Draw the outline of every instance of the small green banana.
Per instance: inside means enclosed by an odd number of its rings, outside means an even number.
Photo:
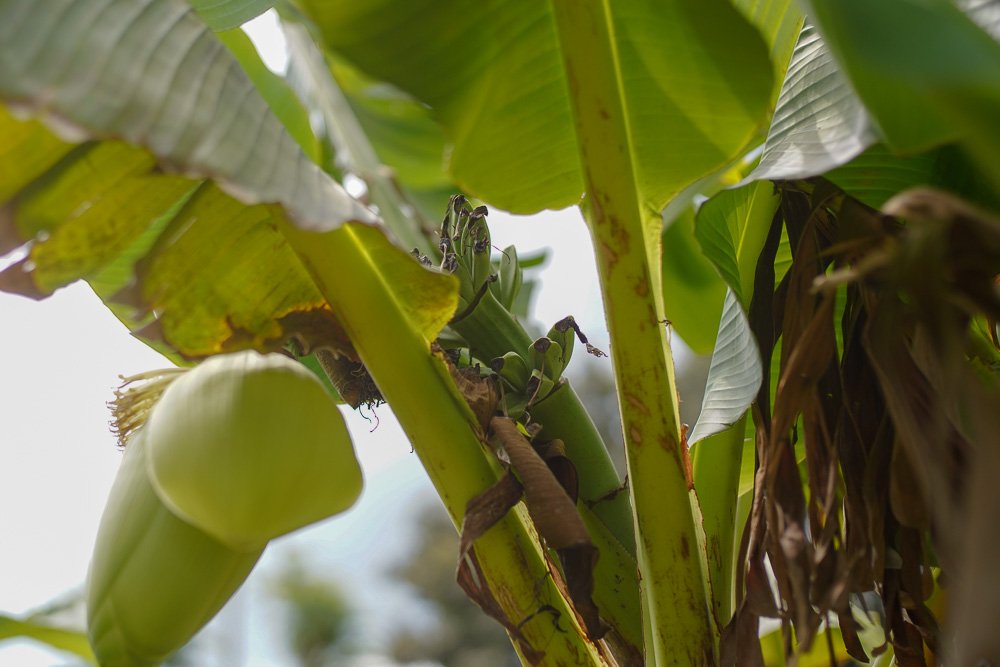
[[[493,272],[493,265],[491,259],[491,253],[492,247],[488,228],[486,226],[484,217],[480,215],[469,224],[475,229],[470,235],[471,243],[469,250],[472,254],[473,275],[477,291]]]
[[[554,381],[560,378],[565,365],[563,359],[563,353],[560,345],[547,337],[542,337],[535,340],[529,349],[529,353],[533,368],[542,372],[547,378]]]
[[[528,407],[547,397],[556,384],[548,376],[545,376],[539,369],[533,369],[526,387],[526,394],[529,398]]]
[[[511,310],[523,283],[523,275],[515,247],[511,245],[504,249],[499,262],[499,290],[498,301],[509,311]]]
[[[549,331],[547,337],[559,344],[562,351],[562,358],[563,368],[567,367],[572,355],[576,338],[574,329],[575,319],[571,316],[567,316],[553,325]]]
[[[502,357],[495,358],[490,364],[491,368],[517,392],[524,392],[531,375],[528,365],[523,358],[515,352],[512,351],[507,353]]]
[[[528,397],[522,394],[513,395],[511,394],[505,394],[502,398],[503,401],[501,405],[505,415],[512,419],[519,420],[523,420],[528,404]]]
[[[474,285],[474,277],[464,262],[459,258],[453,266],[451,271],[459,280],[459,297],[462,305],[461,308],[465,308],[475,300],[477,290]]]

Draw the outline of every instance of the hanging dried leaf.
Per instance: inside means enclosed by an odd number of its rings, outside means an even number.
[[[542,458],[563,489],[575,505],[579,496],[579,479],[575,464],[566,454],[565,445],[562,440],[557,439],[536,444],[536,451]]]
[[[608,626],[600,619],[598,610],[592,599],[594,583],[593,570],[600,553],[592,541],[573,501],[529,442],[518,430],[514,420],[495,416],[491,422],[492,431],[510,459],[512,467],[523,484],[527,508],[535,527],[548,546],[557,551],[570,597],[591,638],[599,639],[608,631]]]
[[[517,644],[522,654],[532,665],[540,660],[543,653],[532,647],[515,622],[506,614],[489,587],[473,546],[476,540],[501,520],[522,498],[522,488],[520,483],[509,471],[493,486],[468,501],[460,532],[460,544],[456,580],[467,596],[488,615],[502,625]]]
[[[969,571],[989,582],[982,550],[995,529],[970,530],[969,477],[984,468],[994,481],[1000,472],[982,452],[983,445],[1000,439],[1000,396],[995,378],[983,363],[976,374],[969,364],[969,323],[978,315],[983,323],[999,320],[1000,220],[946,194],[925,190],[907,192],[886,204],[886,213],[907,218],[905,224],[850,199],[822,180],[780,184],[783,199],[758,264],[750,319],[769,375],[772,344],[781,343],[779,378],[772,405],[766,377],[754,410],[757,450],[754,501],[741,545],[736,614],[722,636],[723,665],[753,661],[757,617],[776,616],[792,624],[799,651],[807,648],[823,617],[837,613],[846,648],[856,660],[867,660],[849,602],[853,595],[876,590],[881,598],[888,636],[900,665],[924,665],[926,650],[937,655],[941,647],[939,624],[926,601],[934,587],[932,568],[942,567],[964,595],[962,605],[978,608],[980,617],[961,616],[973,629],[963,635],[974,649],[962,664],[991,659],[1000,649],[995,631],[1000,615],[1000,583],[991,594],[970,585]],[[774,260],[783,227],[791,244],[793,261],[783,280],[774,288]],[[759,584],[766,553],[783,606],[774,606],[770,587]],[[995,332],[986,324],[977,353],[993,358]],[[804,456],[800,465],[795,452],[799,442]],[[998,504],[978,502],[975,509]]]
[[[478,366],[459,368],[449,364],[449,368],[453,380],[475,416],[479,425],[483,432],[487,430],[491,419],[496,412],[499,402],[499,396],[495,386],[490,378],[481,378]]]

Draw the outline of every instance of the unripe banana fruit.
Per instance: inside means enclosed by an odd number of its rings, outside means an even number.
[[[496,372],[515,389],[522,391],[524,390],[530,377],[530,370],[522,357],[515,352],[511,351],[502,356],[491,361],[491,368]]]
[[[88,632],[100,665],[119,667],[157,665],[186,642],[215,614],[249,574],[268,540],[349,508],[360,494],[363,479],[346,429],[332,397],[310,371],[283,356],[245,352],[212,358],[171,382],[143,424],[131,434],[99,528],[87,586]]]
[[[534,368],[543,372],[546,377],[554,381],[559,379],[565,366],[565,362],[561,346],[549,337],[540,337],[534,341],[528,351]]]

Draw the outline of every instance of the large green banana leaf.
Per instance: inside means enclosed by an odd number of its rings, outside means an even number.
[[[1000,44],[996,40],[997,21],[995,3],[964,3],[966,11],[949,0],[920,1],[908,0],[875,3],[853,0],[833,2],[818,0],[809,3],[813,17],[854,88],[878,124],[885,141],[899,153],[912,154],[956,140],[992,178],[994,186],[1000,187],[1000,132],[995,121],[1000,114]]]
[[[347,339],[307,272],[278,229],[281,220],[306,226],[375,219],[304,153],[311,136],[301,110],[280,83],[267,76],[241,36],[224,36],[230,51],[184,2],[105,0],[3,0],[0,13],[0,253],[21,247],[26,257],[0,275],[0,288],[39,298],[76,279],[87,278],[126,322],[163,351],[189,359],[232,349],[276,347],[294,333],[311,343],[346,349]],[[419,311],[438,327],[450,316],[450,285],[441,285]],[[234,50],[268,95],[265,101],[236,57]],[[285,110],[280,118],[272,113],[270,103]],[[294,141],[282,121],[297,135]]]
[[[519,214],[576,204],[585,190],[570,105],[570,85],[563,65],[551,4],[543,2],[462,3],[458,2],[323,2],[307,0],[299,3],[321,29],[327,45],[376,78],[393,83],[429,105],[451,144],[449,171],[463,188],[496,206]],[[751,138],[764,116],[771,89],[771,65],[761,39],[727,3],[669,3],[621,2],[611,6],[618,41],[623,92],[628,98],[637,180],[651,209],[659,210],[685,185],[727,163]],[[724,53],[745,55],[741,61]]]
[[[974,131],[978,119],[989,117],[997,77],[986,70],[996,67],[1000,48],[994,44],[1000,33],[996,1],[957,2],[960,12],[949,2],[927,3],[922,10],[910,12],[906,2],[872,5],[864,3],[814,3],[825,35],[809,24],[804,28],[794,49],[760,163],[750,179],[793,179],[820,175],[850,162],[881,140],[892,146],[874,146],[872,159],[861,159],[865,168],[886,167],[896,173],[887,180],[902,184],[919,182],[912,172],[925,172],[931,165],[910,162],[899,154],[910,156],[955,140],[962,140],[969,151],[979,155],[985,139],[993,140],[989,126],[982,134]],[[934,110],[946,100],[957,99],[957,92],[962,87],[974,98],[951,110]],[[980,155],[981,164],[991,165],[990,157]],[[978,63],[972,71],[963,63]],[[976,48],[979,55],[961,50]],[[832,51],[825,40],[834,39]],[[848,176],[846,185],[858,183]],[[861,24],[867,27],[864,31],[854,29]],[[869,201],[888,198],[875,195]]]

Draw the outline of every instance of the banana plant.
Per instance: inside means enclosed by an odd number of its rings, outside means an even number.
[[[267,0],[0,0],[0,254],[18,249],[25,257],[0,274],[0,289],[39,298],[83,278],[136,335],[184,366],[209,373],[218,356],[250,350],[318,358],[347,402],[388,401],[462,536],[457,578],[470,597],[505,628],[525,665],[763,665],[759,619],[780,618],[784,654],[813,655],[820,636],[859,662],[892,654],[901,665],[923,664],[925,652],[969,664],[995,656],[997,608],[975,585],[988,580],[997,468],[988,441],[997,434],[997,195],[996,127],[1000,55],[992,3],[915,2],[660,2],[292,2],[278,5],[289,38],[291,62],[288,80],[267,73],[236,26],[276,4]],[[213,614],[250,568],[267,539],[340,506],[273,516],[242,489],[228,492],[199,447],[165,463],[157,446],[172,387],[130,438],[114,497],[140,494],[143,512],[165,517],[157,552],[201,540],[217,593],[185,604],[185,626],[136,614],[140,634],[109,635],[105,599],[135,599],[151,582],[142,575],[93,586],[94,649],[107,665],[160,661]],[[624,486],[564,372],[575,347],[597,354],[569,314],[536,339],[513,314],[524,279],[515,246],[492,252],[487,205],[520,214],[579,205],[595,249],[628,464]],[[692,428],[680,424],[671,343],[674,334],[713,357],[701,416]],[[336,179],[346,173],[365,181],[370,208],[348,196]],[[881,607],[882,647],[860,602],[875,592]],[[960,611],[942,612],[940,575],[956,583]],[[107,531],[130,533],[132,517],[110,513]],[[109,582],[107,554],[95,553],[94,581]],[[450,184],[468,195],[427,204]],[[320,496],[337,484],[317,480],[307,490]],[[291,464],[309,467],[318,454],[304,451]],[[316,507],[306,494],[279,507]],[[137,654],[122,637],[152,639]]]

